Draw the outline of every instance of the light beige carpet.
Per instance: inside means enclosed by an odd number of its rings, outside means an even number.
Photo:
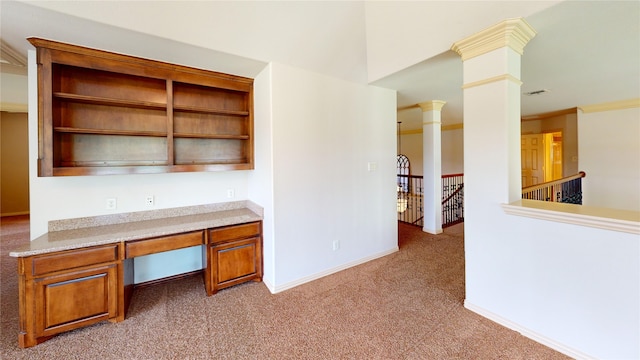
[[[11,248],[28,240],[28,217],[2,218],[1,235],[2,299],[2,316],[1,359],[567,359],[563,355],[463,308],[464,279],[463,224],[457,225],[436,236],[425,234],[419,228],[399,224],[400,251],[396,253],[274,295],[261,283],[248,283],[224,290],[211,297],[206,296],[201,277],[195,276],[185,279],[137,289],[126,321],[117,324],[106,322],[63,334],[30,349],[20,349],[17,344],[18,320],[16,260],[7,256]]]

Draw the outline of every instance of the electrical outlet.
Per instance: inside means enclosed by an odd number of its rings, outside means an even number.
[[[227,189],[227,198],[234,198],[235,196],[235,190],[233,189]]]
[[[340,247],[340,245],[339,240],[333,240],[333,244],[332,245],[333,251],[337,251]]]
[[[145,204],[149,207],[153,207],[154,205],[154,196],[152,195],[147,195],[145,199]]]
[[[107,198],[105,204],[105,208],[108,210],[115,210],[117,207],[117,199],[115,198]]]

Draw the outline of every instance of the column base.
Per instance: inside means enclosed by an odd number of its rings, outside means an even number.
[[[422,231],[430,234],[434,234],[435,235],[443,233],[443,232],[442,228],[438,229],[431,229],[424,227],[423,227]]]

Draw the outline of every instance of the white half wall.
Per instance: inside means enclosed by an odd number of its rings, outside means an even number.
[[[586,173],[583,183],[583,204],[591,206],[640,211],[640,108],[634,108],[586,113],[579,111],[578,116],[578,126],[579,168]]]
[[[481,208],[492,213],[480,226],[468,212],[465,221],[466,287],[465,306],[575,358],[622,359],[637,359],[640,355],[640,248],[639,235],[503,214],[499,204],[484,204]],[[473,236],[469,236],[467,227],[475,230]]]
[[[258,148],[263,152],[271,145],[271,158],[263,154],[260,160],[265,166],[271,161],[272,170],[257,164],[257,170],[274,176],[265,176],[261,199],[265,199],[265,218],[272,222],[264,225],[271,233],[265,234],[265,265],[272,292],[278,292],[339,270],[398,250],[395,183],[396,121],[396,95],[394,91],[345,81],[273,62],[269,67],[269,75],[261,73],[256,90],[271,98],[271,107],[260,105],[262,109],[256,122]],[[272,206],[267,198],[270,185],[273,189]],[[251,179],[251,193],[253,194],[257,179]],[[271,80],[270,88],[261,82],[266,81]],[[268,120],[270,114],[270,126],[263,122]]]

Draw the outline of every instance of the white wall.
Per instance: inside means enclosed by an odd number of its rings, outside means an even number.
[[[588,113],[578,112],[578,124],[579,168],[587,174],[583,181],[583,204],[592,206],[640,211],[640,108],[635,108]]]
[[[27,108],[27,100],[28,96],[27,83],[27,77],[23,75],[4,73],[0,73],[0,111],[22,112],[26,112]]]
[[[411,175],[420,176],[424,176],[423,151],[423,136],[422,132],[418,133],[408,134],[401,135],[400,139],[401,145],[401,153],[408,157],[410,162],[411,171]]]
[[[441,130],[441,171],[442,175],[455,174],[464,172],[463,137],[463,129],[454,129],[450,130]],[[423,176],[423,137],[421,132],[417,134],[406,134],[401,136],[402,149],[402,153],[406,155],[409,159],[411,164],[411,175]]]
[[[274,213],[274,191],[273,147],[272,88],[272,66],[270,63],[254,80],[254,157],[255,169],[249,173],[249,197],[258,204],[262,206],[264,211],[263,228],[263,281],[272,292],[274,291],[275,277]]]
[[[640,245],[637,234],[632,234],[515,216],[505,214],[499,205],[506,200],[484,196],[482,178],[491,170],[491,164],[479,156],[473,162],[485,163],[486,171],[479,170],[480,178],[474,178],[469,166],[465,166],[465,233],[466,295],[465,306],[504,325],[525,333],[538,341],[579,358],[636,359],[640,356]],[[465,153],[482,154],[487,149],[484,139],[468,139],[465,135]]]
[[[265,208],[265,283],[275,292],[397,250],[397,225],[395,207],[395,92],[388,90],[344,81],[279,64],[271,64],[255,80],[255,121],[256,169],[252,171],[73,177],[37,177],[37,117],[34,68],[30,68],[31,109],[29,120],[30,141],[31,237],[35,238],[46,232],[49,220],[110,214],[105,208],[105,198],[116,197],[119,204],[116,213],[150,210],[144,203],[145,195],[155,195],[156,209],[229,201],[226,197],[226,189],[235,188],[236,200],[249,198]],[[135,262],[136,283],[199,269],[202,265],[200,248],[196,248],[139,258]],[[35,60],[35,53],[30,51],[29,58],[31,65]],[[333,241],[339,241],[339,250],[333,251]],[[369,163],[374,164],[376,170],[368,171]]]
[[[268,74],[261,73],[256,91],[270,91],[271,109],[264,105],[263,110],[271,115],[270,129],[263,121],[263,112],[257,120],[260,152],[271,146],[272,159],[267,159],[268,155],[261,155],[261,160],[272,161],[272,169],[258,170],[273,174],[273,178],[265,177],[265,181],[273,184],[272,206],[265,206],[265,218],[272,217],[273,227],[272,239],[265,239],[265,265],[272,291],[277,292],[373,258],[397,251],[397,226],[395,196],[396,96],[394,91],[352,83],[280,64],[272,63]],[[333,241],[339,242],[339,250],[333,251]],[[270,89],[261,82],[268,80],[272,80]],[[256,179],[251,178],[252,194]],[[368,172],[370,163],[376,168]],[[270,140],[264,138],[270,130]]]
[[[521,121],[521,134],[537,134],[562,131],[562,159],[563,177],[574,175],[580,171],[578,160],[578,136],[577,113],[571,113],[535,120]]]
[[[453,129],[442,131],[442,140],[441,138],[442,148],[441,152],[442,160],[442,175],[464,173],[464,148],[463,129]]]
[[[482,209],[492,214],[478,227],[476,219],[466,211],[465,225],[466,283],[466,306],[509,327],[525,331],[547,344],[577,356],[607,359],[637,359],[640,355],[640,245],[638,235],[503,214],[498,204],[483,204]],[[474,229],[474,236],[468,236],[467,228]]]
[[[521,187],[520,146],[520,85],[509,81],[497,81],[464,89],[465,231],[465,265],[466,307],[530,336],[546,344],[578,358],[635,359],[640,357],[640,244],[636,234],[505,214],[500,204],[519,200]],[[464,61],[465,84],[494,76],[488,70],[497,69],[502,59],[508,59],[501,69],[519,79],[519,61],[514,52],[499,49]],[[581,205],[557,204],[558,212],[564,205],[578,212]]]

